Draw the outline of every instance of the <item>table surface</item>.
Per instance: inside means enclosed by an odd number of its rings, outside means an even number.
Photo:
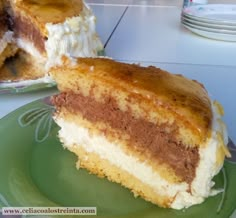
[[[86,0],[97,17],[97,31],[105,47],[106,55],[123,62],[140,63],[145,66],[149,65],[153,65],[174,73],[182,74],[189,78],[198,80],[206,87],[212,99],[217,99],[223,106],[225,110],[225,115],[224,120],[227,124],[229,135],[234,142],[236,142],[236,104],[235,100],[236,92],[236,63],[235,59],[236,55],[236,43],[213,40],[209,39],[193,34],[182,26],[180,22],[180,17],[183,1],[177,0]],[[15,94],[4,94],[0,95],[0,118],[6,115],[17,108],[30,102],[43,97],[54,94],[58,91],[52,88],[47,90]],[[236,0],[224,0],[224,3],[236,3]],[[210,3],[219,3],[223,1],[212,0]]]

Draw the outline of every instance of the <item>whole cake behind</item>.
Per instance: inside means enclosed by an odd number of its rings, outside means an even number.
[[[223,111],[219,104],[210,100],[205,89],[200,83],[187,79],[180,75],[174,75],[154,67],[143,67],[135,65],[121,63],[105,58],[80,58],[72,63],[65,58],[63,66],[56,67],[51,70],[51,74],[58,84],[60,94],[52,98],[56,108],[54,119],[60,127],[59,137],[65,147],[79,156],[78,167],[85,168],[99,176],[105,176],[110,180],[121,184],[130,189],[135,195],[139,195],[145,199],[161,206],[179,209],[203,202],[206,197],[217,193],[213,188],[212,178],[218,173],[223,164],[225,155],[230,155],[227,149],[227,131],[221,119]]]
[[[82,0],[60,0],[56,1],[48,0],[0,0],[0,67],[3,65],[6,59],[16,54],[19,49],[27,54],[20,52],[16,59],[19,57],[19,61],[14,59],[17,63],[22,63],[22,61],[27,59],[26,63],[30,63],[26,69],[38,69],[38,72],[33,70],[29,76],[29,70],[25,73],[21,72],[13,79],[21,81],[27,78],[37,78],[44,83],[44,81],[55,83],[48,77],[48,70],[53,66],[61,63],[62,56],[67,56],[68,58],[83,57],[93,57],[99,55],[100,52],[103,52],[103,46],[96,32],[96,19],[91,10]],[[6,66],[0,70],[0,81],[10,78],[8,67]],[[38,78],[39,74],[43,77]]]
[[[8,10],[10,28],[14,31],[16,39],[17,46],[29,53],[38,61],[45,62],[48,68],[60,62],[61,56],[84,57],[97,56],[98,52],[102,50],[103,48],[102,44],[96,32],[96,19],[89,7],[81,0],[57,0],[59,1],[43,0],[39,1],[35,0],[9,0],[10,4]]]

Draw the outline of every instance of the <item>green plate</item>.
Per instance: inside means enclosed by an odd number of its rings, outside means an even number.
[[[236,208],[236,148],[231,142],[230,147],[233,157],[225,162],[223,170],[214,179],[216,182],[216,187],[225,187],[225,192],[213,197],[209,197],[203,204],[193,206],[188,209],[182,210],[164,209],[145,201],[140,198],[135,198],[129,190],[107,180],[99,178],[82,169],[76,171],[75,164],[77,159],[75,155],[63,148],[57,137],[58,127],[52,120],[52,114],[54,110],[48,97],[34,102],[22,107],[10,114],[0,120],[0,207],[11,206],[27,207],[39,206],[46,207],[50,206],[93,207],[97,207],[97,215],[109,216],[136,217],[143,217],[174,218],[178,217],[191,218],[226,218],[231,217]]]

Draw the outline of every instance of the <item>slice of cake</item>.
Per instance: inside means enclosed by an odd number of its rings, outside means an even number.
[[[102,58],[79,58],[76,63],[70,64],[68,60],[64,60],[64,66],[52,68],[51,74],[57,83],[60,93],[52,99],[56,109],[54,117],[56,123],[60,126],[59,137],[65,147],[79,156],[77,167],[85,168],[101,177],[106,176],[109,180],[119,183],[128,188],[135,194],[162,207],[168,207],[179,209],[203,202],[206,197],[218,193],[212,189],[214,185],[212,179],[220,170],[223,164],[225,155],[230,155],[226,147],[228,138],[225,126],[222,121],[223,110],[218,103],[211,101],[203,85],[195,81],[187,79],[180,75],[174,75],[152,66],[146,67],[116,62],[110,59]]]
[[[4,8],[4,2],[1,0],[0,1],[0,67],[2,66],[6,58],[13,56],[16,53],[17,49],[16,45],[14,43],[13,36],[13,32],[8,30],[7,25],[6,18],[6,14]]]
[[[9,0],[10,4],[8,8],[9,20],[10,28],[14,31],[18,47],[29,53],[36,58],[36,60],[47,63],[47,67],[49,67],[59,63],[62,55],[77,57],[84,56],[88,57],[97,56],[97,53],[103,49],[102,44],[96,32],[95,27],[96,19],[92,12],[82,0],[59,0],[55,1],[47,0]]]
[[[22,85],[33,83],[31,84],[44,83],[53,83],[52,78],[51,80],[49,76],[45,76],[45,72],[44,67],[43,65],[37,62],[35,62],[31,55],[21,50],[18,50],[17,54],[13,57],[6,60],[4,64],[0,70],[0,76],[1,82],[0,87],[9,87],[24,86]],[[22,82],[20,83],[17,82]]]

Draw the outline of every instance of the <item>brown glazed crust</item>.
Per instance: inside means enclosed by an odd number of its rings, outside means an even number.
[[[10,0],[12,8],[13,8],[13,13],[20,13],[26,20],[30,20],[33,25],[35,25],[35,27],[39,29],[42,35],[47,36],[47,32],[44,26],[48,23],[56,24],[59,23],[64,22],[66,18],[76,16],[78,16],[81,12],[83,8],[83,1],[81,0],[58,0],[54,1],[50,0]]]
[[[105,86],[110,86],[114,92],[118,93],[121,91],[126,92],[130,99],[137,100],[141,104],[144,102],[148,102],[148,110],[154,113],[161,109],[164,113],[172,116],[177,124],[182,125],[180,130],[182,129],[190,131],[192,133],[188,136],[192,144],[188,144],[188,146],[202,146],[209,137],[211,133],[212,116],[211,103],[207,93],[202,84],[179,75],[175,75],[154,67],[142,67],[137,65],[121,63],[105,58],[79,58],[77,64],[71,65],[66,58],[63,67],[57,67],[51,70],[51,74],[57,82],[60,91],[66,91],[68,90],[77,91],[84,88],[82,87],[78,87],[77,81],[84,79],[84,81],[93,81],[95,84],[100,82]],[[184,138],[187,135],[182,134]]]

